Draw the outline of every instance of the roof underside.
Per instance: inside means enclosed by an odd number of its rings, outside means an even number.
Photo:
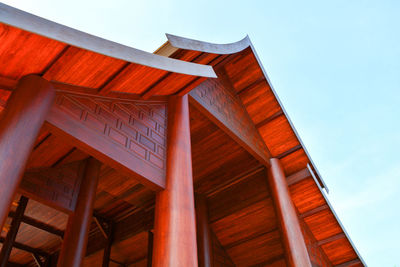
[[[4,5],[0,5],[0,59],[0,112],[18,80],[24,75],[36,73],[51,81],[56,89],[126,99],[163,99],[169,95],[187,93],[205,80],[218,76],[219,80],[224,80],[224,86],[238,95],[273,157],[280,158],[288,179],[293,201],[299,213],[308,242],[319,245],[332,266],[358,259],[358,265],[364,265],[322,190],[325,186],[314,165],[275,93],[248,37],[235,44],[217,45],[168,35],[168,41],[153,54],[148,53],[107,41],[42,19]],[[283,251],[279,238],[279,233],[267,186],[262,183],[262,169],[257,161],[191,106],[193,166],[196,191],[207,195],[211,213],[211,224],[219,248],[240,267],[249,261],[248,255],[264,255],[266,250],[275,251],[278,261]],[[153,210],[154,202],[154,192],[116,172],[108,166],[103,166],[95,207],[100,213],[119,220],[123,225],[140,216],[143,225]],[[66,144],[43,128],[30,159],[30,167],[46,167],[59,165],[85,158],[86,154]],[[147,233],[131,227],[133,232],[115,245],[114,258],[130,258],[131,262],[140,261],[147,254]],[[18,241],[52,252],[56,251],[61,242],[59,238],[36,232],[25,224]],[[65,229],[66,215],[32,201],[27,210],[29,215],[60,229]],[[87,260],[87,266],[96,266],[102,255],[93,248]],[[249,198],[230,199],[232,206],[230,211],[222,204],[239,191]],[[17,250],[13,250],[13,258],[25,262],[31,261],[30,257]],[[232,185],[219,188],[210,181],[224,181],[231,178]],[[206,145],[216,143],[225,154],[208,151]],[[102,236],[98,231],[92,230],[91,235],[93,243]],[[249,225],[232,229],[226,226],[240,222],[244,225],[252,221]],[[272,262],[273,258],[259,257],[261,262]],[[306,178],[295,182],[302,173],[306,173]],[[225,167],[229,172],[221,171],[220,165]],[[211,136],[212,140],[205,140],[204,136]],[[264,243],[263,249],[254,251]],[[204,158],[205,153],[209,153],[209,158]],[[252,196],[254,189],[259,193]],[[213,167],[213,161],[220,164]],[[127,248],[136,249],[134,253]]]

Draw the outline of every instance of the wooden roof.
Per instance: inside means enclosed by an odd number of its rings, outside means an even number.
[[[227,88],[240,100],[271,155],[280,158],[285,170],[293,199],[304,227],[307,241],[314,248],[316,258],[324,258],[332,266],[353,261],[355,266],[365,265],[326,198],[323,188],[327,189],[317,170],[282,106],[262,66],[248,37],[236,43],[223,45],[213,44],[167,35],[168,41],[153,54],[108,41],[43,19],[0,3],[0,112],[19,78],[30,73],[37,73],[51,81],[57,91],[126,100],[148,99],[165,102],[165,96],[176,94],[186,94],[204,82]],[[196,192],[207,196],[217,258],[222,266],[249,266],[253,264],[275,265],[284,264],[284,252],[268,187],[265,178],[265,169],[257,158],[200,111],[192,100],[190,109],[194,184]],[[147,231],[153,227],[155,192],[146,186],[108,166],[103,165],[94,208],[98,214],[116,221],[116,235],[111,258],[135,266],[145,266],[147,251]],[[24,222],[16,241],[48,254],[56,252],[61,244],[60,236],[65,229],[67,216],[64,212],[31,200],[28,206],[26,215],[37,222],[43,222],[52,229],[53,234],[38,229]],[[57,168],[88,157],[87,153],[65,141],[45,124],[29,160],[27,170],[46,167]],[[98,266],[101,261],[104,238],[94,222],[90,235],[85,266]],[[17,263],[34,266],[33,260],[26,250],[14,247],[11,260]],[[147,114],[144,108],[140,113]]]
[[[282,105],[260,61],[248,36],[238,42],[229,44],[214,44],[167,34],[168,41],[154,53],[178,59],[186,60],[176,55],[184,53],[200,53],[198,57],[217,57],[222,58],[216,71],[219,77],[226,77],[228,81],[225,85],[237,93],[273,157],[280,158],[289,182],[293,200],[301,217],[318,243],[322,243],[322,248],[333,265],[339,264],[355,258],[360,259],[360,264],[364,264],[362,259],[329,202],[323,189],[328,190],[311,158]]]

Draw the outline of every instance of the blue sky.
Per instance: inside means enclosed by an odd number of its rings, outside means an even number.
[[[235,42],[248,33],[281,100],[330,190],[329,198],[346,229],[368,266],[400,266],[400,157],[400,50],[400,1],[381,0],[375,1],[338,0],[334,1],[156,1],[76,1],[12,0],[5,3],[66,25],[140,49],[152,52],[166,40],[164,32],[210,42],[223,43]]]

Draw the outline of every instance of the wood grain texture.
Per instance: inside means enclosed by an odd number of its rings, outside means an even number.
[[[156,207],[154,237],[153,266],[168,267],[175,267],[198,266],[197,257],[196,229],[194,199],[190,137],[189,112],[188,95],[182,97],[176,96],[170,99],[168,107],[168,142],[166,187],[164,191],[158,192],[156,200]]]
[[[212,261],[213,257],[212,252],[213,247],[212,246],[212,242],[211,229],[210,229],[208,212],[207,201],[205,196],[197,194],[195,197],[196,215],[197,243],[198,255],[198,267],[212,267]]]
[[[236,141],[263,164],[268,165],[269,152],[255,127],[245,109],[242,105],[240,101],[236,96],[225,89],[219,80],[212,79],[208,79],[197,87],[197,88],[190,92],[191,102],[194,105]]]
[[[9,99],[0,119],[0,216],[0,227],[2,227],[7,216],[9,208],[20,181],[30,153],[44,121],[54,100],[55,94],[51,85],[44,79],[34,75],[29,75],[22,78]]]
[[[305,242],[295,208],[290,196],[289,190],[283,170],[278,159],[273,158],[271,161],[271,167],[268,176],[268,180],[271,190],[271,194],[274,201],[276,210],[279,220],[283,239],[286,251],[287,259],[289,266],[297,266],[302,267],[311,265],[310,259],[307,251]]]
[[[82,95],[59,93],[57,99],[56,104],[52,107],[51,112],[46,119],[53,127],[51,128],[55,133],[65,137],[75,146],[100,159],[115,168],[131,176],[135,177],[141,182],[153,188],[158,190],[164,187],[165,183],[166,110],[166,102],[120,101],[114,99]]]
[[[85,255],[89,229],[93,214],[93,207],[101,164],[99,161],[93,158],[89,158],[82,166],[81,174],[82,176],[82,181],[74,213],[70,215],[61,250],[57,266],[60,267],[77,267],[81,266],[83,259]]]
[[[42,168],[35,170],[31,170],[25,173],[17,191],[35,200],[65,212],[70,213],[74,211],[79,192],[82,177],[79,176],[78,172],[81,162],[75,162],[75,163],[64,165],[60,167],[46,168]]]

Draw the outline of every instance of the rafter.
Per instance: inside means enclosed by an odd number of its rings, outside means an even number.
[[[354,259],[338,265],[333,266],[336,267],[350,267],[355,265],[358,264],[363,263],[358,259]]]
[[[275,113],[267,118],[256,124],[256,128],[258,129],[263,126],[274,120],[284,114],[282,109],[281,109]]]
[[[330,208],[329,207],[327,204],[324,204],[324,205],[317,207],[301,214],[300,215],[301,218],[305,218],[313,215],[319,212]]]
[[[275,158],[280,159],[281,159],[301,149],[302,149],[302,147],[300,143],[299,145],[297,145],[286,151],[276,156]]]
[[[311,174],[307,167],[291,175],[286,178],[288,186],[290,186],[303,180],[309,177],[311,177]]]
[[[321,240],[317,241],[317,245],[320,246],[321,246],[328,243],[341,239],[346,237],[346,235],[342,232],[337,234]]]

